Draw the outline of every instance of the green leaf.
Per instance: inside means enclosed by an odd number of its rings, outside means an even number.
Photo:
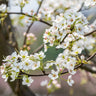
[[[25,15],[23,15],[18,18],[21,20],[25,18]]]

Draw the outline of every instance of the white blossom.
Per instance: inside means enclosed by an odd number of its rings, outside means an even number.
[[[18,73],[14,72],[12,72],[10,77],[12,78],[11,82],[15,80],[18,76]]]
[[[45,58],[44,52],[42,51],[38,53],[36,53],[35,52],[34,57],[39,60],[43,60],[41,59]]]
[[[52,46],[56,45],[56,48],[59,48],[57,49],[61,48],[65,49],[66,48],[69,46],[70,46],[70,42],[77,39],[82,38],[82,36],[86,33],[85,30],[87,28],[88,22],[86,18],[82,13],[78,12],[75,12],[73,12],[71,10],[67,11],[63,14],[61,14],[57,16],[56,17],[56,18],[53,22],[52,27],[49,27],[51,28],[45,30],[45,32],[43,36],[44,40],[43,39],[44,43],[44,46]]]
[[[23,65],[22,67],[22,63],[13,63],[15,64],[10,66],[12,66],[12,70],[16,71],[14,72],[19,72],[20,70],[21,68],[22,70]]]
[[[25,85],[30,86],[31,84],[31,82],[32,84],[34,80],[30,77],[24,76],[23,75],[23,79],[21,80],[23,80],[22,84]]]
[[[0,10],[1,12],[5,12],[6,10],[6,4],[1,4],[0,6]]]
[[[42,86],[46,86],[48,83],[48,81],[46,80],[43,81],[39,84]]]
[[[25,60],[28,56],[28,52],[26,51],[21,50],[20,53],[21,58],[22,56],[22,60]]]
[[[33,62],[32,66],[32,70],[35,70],[39,68],[40,66],[40,61],[36,61],[38,62]]]
[[[72,75],[69,75],[68,78],[67,82],[69,86],[71,86],[75,83],[74,82],[72,79]]]
[[[4,74],[3,76],[2,74],[2,78],[6,80],[3,80],[6,82],[8,79],[8,74]]]
[[[51,74],[50,74],[47,76],[53,80],[57,79],[58,77],[58,71],[51,70]]]
[[[32,69],[32,64],[35,63],[31,60],[27,59],[21,63],[24,63],[22,64],[23,66],[23,70],[29,71],[28,70]]]

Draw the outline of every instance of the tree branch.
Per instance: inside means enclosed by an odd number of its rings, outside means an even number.
[[[63,43],[66,38],[69,34],[68,32],[66,35],[60,43],[61,45]]]
[[[39,21],[49,26],[52,26],[52,24],[48,23],[49,22],[43,21],[41,18]]]
[[[40,9],[43,2],[43,0],[41,0],[40,4],[37,10],[36,15],[39,13],[39,9]]]
[[[82,9],[84,5],[84,1],[81,5],[81,6],[77,12],[80,12]]]
[[[95,57],[96,53],[96,51],[94,54],[90,56],[87,60],[88,61]]]
[[[42,45],[38,47],[35,51],[32,52],[32,54],[39,52],[44,46],[44,44],[42,44]]]
[[[28,28],[26,32],[23,45],[27,44],[26,43],[27,35],[29,33],[30,29],[32,26],[34,22],[31,22],[31,23]],[[38,15],[39,10],[43,2],[43,0],[42,0],[37,10],[36,15]],[[35,16],[34,18],[36,19]],[[23,12],[23,14],[24,14],[24,13]]]
[[[74,69],[76,70],[76,69],[80,68],[92,73],[96,73],[96,70],[91,67],[88,67],[91,65],[80,63],[82,64],[76,65]],[[31,75],[33,74],[28,74],[23,72],[20,74],[25,74],[25,75],[38,77],[39,76],[48,76],[49,74],[50,73],[45,73],[45,72],[44,70],[44,74],[40,74],[34,75],[35,74]],[[90,56],[87,60],[88,61],[92,59],[94,56],[95,58],[96,53],[94,53],[94,54]],[[60,74],[62,75],[68,73],[68,70],[65,70],[65,71]]]
[[[96,30],[93,30],[93,31],[86,34],[83,36],[88,36],[95,32],[96,32]]]
[[[26,43],[27,35],[29,33],[30,29],[34,22],[32,22],[29,26],[26,32],[24,39],[24,41],[23,45],[27,44]]]
[[[42,20],[43,19],[37,20],[37,18],[35,16],[31,15],[21,12],[7,12],[5,13],[9,15],[13,14],[24,15],[28,17],[30,17],[36,19],[36,20],[48,25],[49,26],[53,26],[51,24],[47,22]],[[0,12],[0,14],[3,13],[1,14],[6,14],[4,13]]]

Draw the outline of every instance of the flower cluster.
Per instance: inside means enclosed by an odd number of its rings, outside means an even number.
[[[14,0],[14,2],[16,5],[20,5],[20,7],[24,7],[26,3],[27,3],[31,0]]]
[[[60,74],[61,73],[62,73],[64,69],[67,69],[71,76],[75,74],[76,72],[74,69],[77,62],[77,60],[74,56],[73,58],[69,53],[68,55],[69,50],[65,50],[64,52],[59,54],[55,62],[50,64],[50,63],[45,64],[47,65],[47,68],[45,66],[46,69],[50,69],[48,68],[51,67],[53,64],[56,66],[57,71],[52,70],[51,72],[52,73],[48,75],[50,79],[51,77],[51,80],[55,80],[59,78]],[[69,82],[69,86],[71,83],[72,82]],[[48,67],[48,66],[49,66],[49,67]]]
[[[92,6],[96,5],[96,0],[85,0],[85,6],[91,7]]]
[[[49,20],[50,21],[54,20],[55,16],[59,13],[66,11],[68,9],[72,9],[77,11],[80,7],[83,1],[84,0],[44,0],[44,3],[43,3],[38,15],[39,18],[44,18],[45,20]]]
[[[29,46],[30,45],[37,39],[33,33],[27,33],[29,34],[24,33],[24,37],[26,35],[27,36],[26,45]]]
[[[55,61],[51,60],[52,61],[43,62],[43,60],[45,57],[44,52],[41,51],[41,52],[30,55],[29,56],[27,51],[20,50],[22,51],[18,52],[14,52],[10,55],[3,59],[3,65],[0,67],[2,76],[5,80],[6,82],[8,79],[8,77],[11,77],[11,81],[13,81],[16,79],[22,79],[22,84],[25,85],[30,86],[33,81],[35,81],[27,74],[31,71],[39,69],[45,74],[43,75],[47,75],[44,70],[48,69],[51,67],[52,68],[51,73],[49,73],[48,77],[51,79],[49,83],[45,80],[44,82],[41,82],[41,86],[47,86],[48,91],[54,91],[54,89],[57,89],[61,87],[61,85],[56,81],[64,71],[65,70],[70,74],[68,77],[67,83],[71,86],[74,84],[74,80],[72,80],[72,76],[76,73],[75,67],[82,63],[82,62],[87,63],[83,55],[82,57],[82,52],[84,49],[88,49],[89,50],[93,48],[93,43],[95,43],[96,41],[94,37],[90,36],[86,37],[84,36],[86,33],[96,29],[96,20],[93,24],[89,25],[88,26],[88,22],[85,16],[80,12],[75,12],[78,11],[74,8],[77,8],[78,9],[76,5],[78,2],[78,0],[45,0],[43,5],[38,15],[39,18],[43,17],[48,20],[52,20],[53,21],[52,25],[48,30],[47,28],[43,36],[44,40],[43,38],[45,52],[46,52],[48,47],[50,46],[54,46],[58,49],[62,48],[63,50],[64,48],[63,52],[58,55]],[[23,46],[23,49],[30,49],[29,45],[31,45],[36,39],[35,35],[31,33],[27,34],[24,33],[24,36],[26,36],[26,45]],[[19,4],[21,8],[22,9],[29,0],[16,0],[17,4]],[[5,13],[6,15],[6,5],[2,4],[1,6],[0,4],[0,11]],[[91,3],[89,4],[94,5],[96,4],[96,0],[90,0]],[[79,0],[80,4],[80,6],[83,0]],[[24,19],[25,16],[19,18]],[[31,15],[33,15],[33,10],[32,13]],[[66,10],[66,8],[68,9],[70,10]],[[74,11],[72,10],[70,9],[74,9]],[[32,18],[28,19],[31,20],[31,19]],[[52,67],[55,66],[55,68]],[[42,64],[47,64],[45,65]],[[80,56],[81,54],[81,58]]]
[[[0,6],[0,10],[1,12],[5,12],[6,10],[6,4],[1,4]]]
[[[18,54],[15,52],[14,52],[10,55],[6,57],[3,61],[4,62],[2,66],[1,65],[1,70],[2,78],[6,79],[5,80],[6,82],[9,76],[13,79],[10,81],[14,81],[16,79],[20,78],[24,81],[22,83],[23,85],[27,85],[29,86],[33,81],[34,80],[30,78],[32,77],[28,77],[27,75],[22,75],[22,72],[27,72],[31,70],[35,70],[39,68],[41,69],[42,68],[41,66],[42,62],[41,64],[43,58],[45,58],[45,56],[43,52],[41,51],[40,53],[36,53],[33,55],[31,55],[29,56],[27,51],[23,51],[21,50]]]
[[[95,38],[91,37],[92,36],[84,37],[84,34],[90,31],[90,26],[88,26],[88,22],[86,18],[82,13],[78,12],[72,12],[68,11],[66,12],[64,13],[66,14],[60,14],[60,16],[57,16],[53,23],[53,26],[48,29],[46,29],[44,36],[44,42],[46,52],[47,50],[47,45],[49,46],[53,46],[55,45],[57,49],[62,48],[64,49],[63,53],[60,53],[56,59],[56,61],[52,61],[52,60],[47,63],[46,64],[45,69],[49,69],[51,66],[55,65],[56,69],[56,72],[55,70],[51,70],[51,74],[48,75],[51,80],[55,80],[58,79],[62,72],[67,69],[70,74],[67,81],[69,85],[69,86],[73,86],[71,85],[75,83],[74,82],[72,79],[72,76],[76,73],[75,68],[75,66],[80,64],[82,60],[81,59],[83,58],[79,58],[78,55],[81,54],[84,49],[88,49],[89,50],[93,48],[93,44],[96,42]],[[95,24],[94,22],[93,27]],[[82,61],[85,62],[87,61]]]
[[[82,35],[84,35],[86,31],[85,30],[87,27],[88,22],[86,18],[82,13],[78,12],[66,11],[68,12],[66,12],[63,14],[58,15],[54,21],[53,24],[53,26],[48,29],[47,28],[43,37],[44,38],[44,42],[45,46],[47,44],[50,46],[56,45],[58,47],[62,47],[62,45],[64,49],[65,48],[69,45],[69,40],[70,42],[74,39],[82,38]],[[64,38],[66,37],[67,34],[69,38],[66,38],[64,42]]]
[[[7,10],[6,4],[1,4],[0,7],[0,23],[2,23],[6,17],[7,14],[5,13]]]
[[[50,82],[49,81],[49,85],[47,80],[46,80],[43,81],[39,84],[42,86],[46,86],[49,93],[53,92],[58,89],[62,87],[61,86],[60,83],[56,80],[54,80]]]

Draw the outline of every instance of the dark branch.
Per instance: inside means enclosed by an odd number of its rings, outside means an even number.
[[[83,36],[88,36],[95,32],[96,32],[96,30],[93,31],[88,33]]]
[[[10,14],[14,14],[23,15],[30,17],[34,17],[34,16],[27,14],[26,14],[22,12],[8,12],[6,13],[10,15]]]
[[[33,21],[29,26],[26,32],[23,45],[27,44],[26,43],[27,35],[29,33],[30,29],[33,24]]]
[[[43,19],[37,20],[37,18],[35,16],[23,13],[24,12],[6,12],[6,14],[10,15],[13,14],[24,15],[28,17],[30,17],[36,19],[36,20],[48,25],[49,26],[53,26],[51,24],[47,22],[42,20]],[[5,14],[1,12],[0,11],[0,15],[2,13],[3,14]]]
[[[26,43],[27,35],[29,33],[30,29],[34,22],[31,22],[31,23],[28,28],[26,32],[23,45],[27,44]],[[37,10],[36,15],[38,15],[39,10],[42,4],[43,0],[42,0]],[[35,16],[34,18],[36,19]],[[21,11],[21,13],[22,13],[22,12]]]
[[[43,21],[41,18],[39,21],[49,26],[52,26],[52,24],[48,23],[49,22]]]
[[[94,54],[90,56],[87,60],[88,61],[95,57],[96,53],[94,53]]]
[[[40,4],[37,10],[36,15],[39,13],[39,9],[40,9],[43,2],[43,0],[40,2]]]
[[[84,1],[81,5],[81,6],[77,12],[80,12],[82,9],[84,5]]]
[[[28,74],[23,72],[21,73],[29,76],[37,76],[35,77],[40,76],[48,76],[49,74],[50,73],[38,74],[36,75],[32,74]],[[81,64],[78,65],[74,67],[76,68],[74,68],[75,70],[81,67],[83,65]],[[68,73],[68,70],[65,70],[65,71],[60,74],[62,75]],[[45,72],[45,71],[44,70],[44,72]]]
[[[66,35],[60,43],[61,44],[62,44],[68,35],[67,33]]]

